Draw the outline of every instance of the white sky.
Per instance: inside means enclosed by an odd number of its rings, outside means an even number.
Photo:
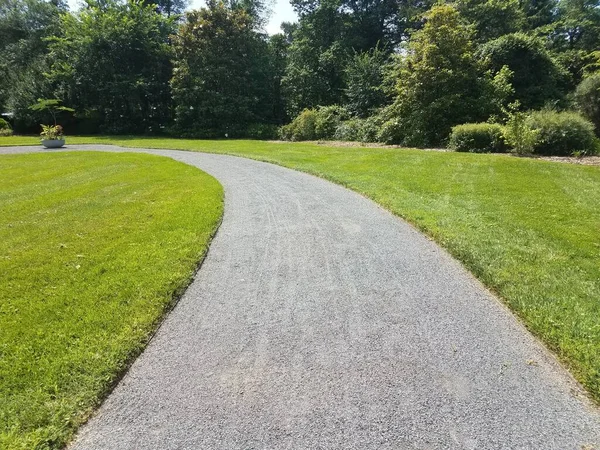
[[[297,17],[288,0],[272,0],[272,12],[268,23],[266,26],[266,30],[268,34],[275,34],[281,31],[279,26],[283,22],[293,22],[297,21]],[[199,8],[204,4],[203,0],[191,0],[189,9]],[[80,0],[68,0],[71,9],[77,9]]]

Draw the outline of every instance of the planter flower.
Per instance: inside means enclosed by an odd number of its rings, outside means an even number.
[[[63,132],[63,128],[59,125],[42,125],[42,132],[40,133],[42,144],[45,148],[59,148],[64,146],[65,142]]]
[[[42,125],[42,132],[40,133],[42,144],[45,148],[59,148],[64,146],[65,142],[62,126],[57,125],[56,117],[59,112],[74,112],[74,109],[63,106],[60,106],[61,101],[57,99],[38,99],[38,103],[34,104],[28,108],[32,110],[41,112],[46,111],[50,113],[54,122],[54,125]]]

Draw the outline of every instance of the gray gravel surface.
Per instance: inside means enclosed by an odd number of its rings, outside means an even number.
[[[71,449],[585,449],[600,445],[600,416],[570,376],[538,341],[532,337],[504,306],[450,256],[410,226],[358,194],[320,179],[273,165],[235,157],[184,152],[146,150],[198,167],[216,177],[225,188],[226,204],[223,222],[193,283],[142,354],[97,413],[79,433]],[[105,146],[79,146],[70,148],[116,150]],[[0,152],[21,152],[35,149],[20,147]]]

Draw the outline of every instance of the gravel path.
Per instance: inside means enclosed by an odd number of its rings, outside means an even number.
[[[402,221],[361,196],[327,181],[280,167],[241,158],[187,152],[147,150],[196,166],[216,177],[225,187],[226,205],[223,222],[199,274],[142,355],[72,444],[73,449],[490,449],[591,449],[600,444],[600,416],[564,369],[484,287],[436,245]],[[33,148],[0,149],[2,153],[32,151]],[[84,149],[119,149],[102,146],[72,146]]]

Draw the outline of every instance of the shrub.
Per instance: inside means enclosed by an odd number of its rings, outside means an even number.
[[[343,120],[348,119],[349,114],[345,108],[335,105],[331,105],[333,106],[319,107],[316,112],[315,131],[316,139],[333,139],[337,128]]]
[[[459,125],[452,128],[449,140],[449,148],[455,151],[461,152],[484,153],[502,153],[507,151],[507,146],[504,137],[503,128],[500,124],[478,123],[469,123],[467,124]]]
[[[0,136],[8,136],[12,135],[12,130],[9,125],[7,121],[1,118],[0,119]]]
[[[359,140],[362,142],[379,142],[379,135],[381,128],[385,121],[385,117],[381,113],[370,117],[366,119],[360,121],[359,136]]]
[[[312,109],[305,109],[289,124],[281,127],[280,132],[281,139],[294,141],[315,140],[316,136],[315,128],[317,115],[316,110]]]
[[[536,130],[538,134],[538,138],[534,146],[534,153],[546,155],[555,155],[592,154],[596,152],[597,144],[594,132],[594,125],[577,113],[573,112],[558,112],[547,110],[532,112],[527,119],[526,123],[531,129]]]
[[[382,126],[384,123],[382,116],[377,115],[364,119],[360,119],[356,118],[340,122],[334,135],[334,139],[346,141],[367,142],[373,143],[375,142],[379,142],[379,136]]]
[[[334,140],[347,141],[361,141],[361,135],[362,119],[351,119],[346,121],[341,122],[337,127],[334,136]]]
[[[513,111],[507,111],[508,119],[504,131],[504,136],[507,143],[515,153],[522,155],[530,154],[534,152],[536,143],[538,142],[539,130],[533,129],[529,123],[527,114],[521,111],[518,111],[518,103],[510,105],[513,107]]]
[[[404,131],[400,119],[393,118],[384,122],[379,129],[376,139],[378,143],[379,142],[386,144],[401,144],[403,141]]]
[[[344,119],[348,119],[348,113],[344,108],[333,104],[332,106],[320,107],[316,109],[306,109],[299,114],[291,123],[282,127],[280,131],[281,138],[287,140],[298,141],[324,139],[325,140],[334,138],[337,129]]]
[[[577,87],[574,98],[577,106],[581,113],[595,125],[596,129],[596,133],[600,136],[600,73],[596,74],[584,79]]]

